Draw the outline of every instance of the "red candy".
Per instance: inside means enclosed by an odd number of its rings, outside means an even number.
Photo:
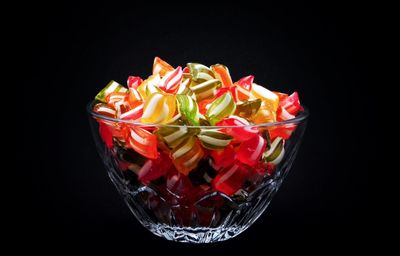
[[[238,164],[235,164],[221,171],[214,179],[212,183],[213,186],[216,190],[226,194],[230,196],[232,195],[240,189],[243,185],[248,175],[248,172],[245,167],[242,166]]]
[[[271,140],[275,139],[276,137],[280,137],[284,139],[285,140],[289,139],[291,135],[294,131],[296,129],[296,125],[294,124],[284,124],[286,125],[282,125],[270,127],[268,128]]]
[[[138,179],[145,184],[147,184],[154,180],[166,175],[168,171],[171,167],[172,166],[172,162],[168,155],[166,154],[161,153],[159,157],[156,159],[148,159],[140,170],[138,174]]]
[[[254,166],[260,159],[266,147],[266,141],[261,136],[257,135],[256,135],[249,140],[242,143],[239,147],[236,157],[239,161],[250,166]]]
[[[149,132],[144,129],[137,127],[130,127],[129,129],[128,142],[131,148],[137,152],[138,153],[146,157],[151,159],[155,159],[158,157],[157,146],[157,136]]]
[[[137,88],[143,81],[143,79],[139,77],[133,76],[129,76],[127,82],[128,88],[132,88],[137,89]]]
[[[289,96],[285,99],[280,102],[279,105],[280,106],[286,110],[289,114],[296,116],[298,113],[301,109],[300,101],[299,100],[298,94],[299,93],[295,92]]]
[[[130,110],[120,115],[120,119],[125,120],[130,120],[134,121],[140,119],[143,113],[143,104],[142,104],[138,106],[137,107]]]
[[[211,156],[213,160],[211,164],[213,168],[217,171],[218,171],[224,167],[231,166],[234,162],[236,153],[232,145],[228,145],[224,150],[215,150],[211,151]]]
[[[243,127],[225,128],[221,129],[221,131],[231,136],[237,141],[241,142],[249,140],[249,139],[258,134],[259,130],[255,127],[247,126],[248,127]],[[237,116],[231,116],[229,117],[224,119],[216,124],[218,126],[242,126],[249,125],[249,123],[244,119]]]
[[[226,87],[220,88],[215,91],[215,96],[216,98],[221,96],[227,92],[230,91],[232,95],[235,102],[237,102],[239,100],[238,95],[238,90],[236,86],[232,86],[230,87]]]
[[[108,148],[112,148],[113,146],[113,135],[110,126],[102,122],[99,122],[99,133],[102,139]]]
[[[180,66],[178,67],[172,71],[169,71],[162,79],[159,85],[158,86],[166,92],[169,93],[175,93],[178,89],[182,79],[183,74],[182,69]]]
[[[169,192],[173,194],[179,198],[186,196],[188,196],[191,189],[192,189],[192,185],[191,182],[187,176],[175,170],[173,170],[168,174],[166,187]]]
[[[245,100],[249,99],[250,95],[250,90],[251,92],[253,82],[254,80],[254,76],[250,76],[252,75],[244,77],[235,83],[235,84],[237,88],[238,99],[242,101]]]
[[[200,102],[198,106],[199,108],[199,112],[204,115],[206,114],[208,108],[215,99],[213,98],[211,99],[205,99]]]
[[[281,102],[287,98],[288,98],[288,94],[274,91],[272,92],[277,95],[279,99],[279,102]]]
[[[113,118],[117,117],[116,116],[116,111],[113,107],[109,106],[108,105],[103,103],[100,103],[95,105],[93,111],[101,115]]]
[[[238,81],[235,83],[239,86],[248,91],[251,91],[252,85],[254,80],[254,76],[250,75],[251,76],[247,76],[242,78]]]

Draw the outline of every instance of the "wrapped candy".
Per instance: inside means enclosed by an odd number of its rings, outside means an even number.
[[[166,176],[172,165],[172,162],[168,155],[161,153],[159,157],[156,159],[148,159],[140,169],[138,175],[138,179],[145,184],[149,183],[153,180],[155,180],[163,176]]]
[[[256,99],[254,100],[247,100],[243,102],[236,105],[236,110],[235,114],[241,117],[250,119],[257,113],[261,106],[262,101],[260,100],[262,99]]]
[[[146,97],[147,95],[146,100],[149,97],[154,93],[159,93],[164,94],[162,90],[157,86],[153,84],[148,84],[146,88]]]
[[[250,97],[250,99],[261,99],[264,105],[265,105],[265,109],[270,110],[268,111],[276,112],[277,109],[279,104],[279,97],[275,94],[269,90],[257,84],[253,83],[252,86]]]
[[[225,148],[231,141],[232,137],[220,131],[212,129],[202,129],[197,137],[198,137],[200,141],[203,146],[204,147],[211,150],[217,150]]]
[[[167,190],[178,198],[180,199],[189,195],[189,193],[192,189],[192,185],[188,177],[179,172],[175,170],[171,170],[168,174],[167,177],[166,186]]]
[[[275,112],[270,109],[265,105],[262,103],[260,108],[255,115],[250,118],[251,121],[255,124],[261,124],[275,122],[276,120],[276,112]]]
[[[236,193],[239,189],[241,189],[248,175],[248,172],[245,167],[244,167],[239,164],[235,164],[233,165],[228,167],[220,171],[213,181],[212,184],[215,190],[219,191],[228,195],[231,196]]]
[[[299,93],[295,92],[289,96],[281,101],[279,104],[280,107],[283,107],[281,108],[287,111],[287,113],[288,113],[293,116],[296,116],[301,109],[300,101],[299,100],[298,94]],[[286,119],[287,120],[291,118]]]
[[[113,146],[113,135],[112,130],[110,126],[103,122],[99,122],[99,132],[100,136],[108,148],[112,148]]]
[[[264,162],[273,164],[275,166],[279,164],[282,160],[285,153],[284,146],[284,140],[280,137],[276,137],[272,143],[269,149],[263,153],[262,160],[263,158]]]
[[[200,82],[202,82],[215,79],[215,76],[212,70],[206,66],[203,65],[198,63],[188,63],[187,66],[189,69],[189,71],[193,81]]]
[[[230,92],[229,91],[212,102],[211,106],[208,109],[206,113],[207,120],[209,121],[211,125],[215,125],[216,123],[220,121],[224,118],[234,113],[236,109],[236,105]]]
[[[213,99],[207,99],[200,101],[198,104],[200,114],[204,116],[206,113],[208,109],[211,105],[211,103],[215,100]],[[205,118],[206,117],[202,118],[205,119]]]
[[[240,144],[239,148],[236,155],[236,159],[245,164],[252,166],[256,165],[256,164],[260,159],[266,147],[266,142],[263,138],[262,136],[256,135],[251,138],[251,139]]]
[[[211,69],[214,73],[215,77],[221,81],[222,85],[222,87],[229,87],[233,86],[232,80],[228,69],[227,67],[221,64],[218,64],[211,66]]]
[[[158,74],[162,77],[168,72],[173,70],[174,69],[171,65],[164,61],[160,58],[159,57],[155,57],[153,64],[153,70],[152,70],[153,75]]]
[[[183,122],[179,120],[180,114],[179,114],[174,118],[178,117],[178,120],[169,122],[168,124],[173,126],[164,126],[159,128],[156,132],[169,147],[169,148],[173,149],[178,145],[185,139],[192,136],[196,135],[198,133],[198,129],[193,128],[189,128],[183,125]]]
[[[166,73],[164,77],[163,77],[158,85],[158,87],[165,91],[165,92],[174,94],[178,89],[182,79],[183,74],[182,69],[180,66],[175,69]]]
[[[249,122],[246,120],[237,116],[230,116],[226,118],[225,118],[216,124],[218,126],[231,126],[233,127],[226,128],[222,128],[221,131],[231,136],[236,140],[234,141],[243,142],[248,140],[252,137],[258,134],[259,132],[257,128],[258,127],[253,127],[249,126]],[[238,126],[245,126],[243,127],[236,127]]]
[[[235,160],[236,151],[234,149],[232,145],[229,145],[222,150],[215,150],[211,152],[212,161],[210,164],[214,169],[218,171],[222,169],[224,167],[233,165],[233,164]]]
[[[232,95],[235,102],[239,101],[238,97],[238,93],[237,88],[236,86],[230,86],[232,87],[227,87],[219,88],[216,90],[215,91],[215,97],[219,97],[223,95],[224,94],[229,91]]]
[[[221,83],[218,79],[210,79],[212,80],[207,80],[203,82],[199,83],[192,83],[189,88],[195,95],[198,102],[199,102],[205,99],[213,98],[217,87],[219,87]]]
[[[197,103],[193,98],[188,95],[176,95],[176,97],[178,104],[178,108],[179,112],[184,120],[187,121],[187,124],[192,125],[199,125],[199,111]]]
[[[189,87],[191,80],[190,82],[190,78],[184,78],[179,86],[179,87],[176,93],[178,95],[186,95],[191,96],[195,101],[196,99],[195,94],[193,92]]]
[[[121,114],[119,118],[123,120],[137,121],[138,120],[142,117],[144,104],[143,103],[128,111]]]
[[[238,92],[238,97],[240,101],[248,100],[250,96],[250,93],[252,89],[252,85],[254,80],[254,76],[250,75],[242,78],[238,81],[234,83],[237,88]]]
[[[120,84],[112,80],[96,95],[95,99],[97,100],[105,103],[106,102],[106,98],[109,94],[114,92],[127,93],[128,91],[127,89]]]
[[[191,78],[190,71],[189,67],[185,66],[187,67],[184,67],[182,71],[183,71],[183,77],[186,78]]]
[[[101,115],[113,118],[117,117],[116,116],[116,110],[112,107],[106,104],[102,103],[99,103],[94,106],[93,111]]]
[[[291,135],[295,130],[297,126],[294,124],[285,124],[281,125],[278,125],[270,127],[268,127],[269,134],[271,139],[272,140],[278,137],[280,137],[284,139],[285,140],[289,139]]]
[[[280,92],[274,91],[272,92],[277,95],[279,99],[280,105],[281,103],[281,102],[287,98],[288,98],[288,94]]]
[[[171,155],[173,159],[173,162],[177,170],[183,174],[186,175],[197,166],[198,162],[203,158],[204,152],[200,146],[196,138],[191,136],[186,138],[178,145],[172,150]]]
[[[174,116],[176,108],[176,103],[174,95],[164,95],[160,93],[153,93],[149,97],[145,103],[141,120],[141,122],[146,123],[166,123]]]
[[[190,135],[188,132],[188,128],[184,126],[180,127],[162,127],[158,130],[157,134],[159,134],[168,146],[172,149],[176,147],[181,142]]]
[[[146,157],[151,159],[155,159],[158,157],[157,146],[157,139],[156,135],[153,134],[140,127],[136,127],[134,126],[129,128],[128,143],[130,147],[138,153]]]
[[[143,79],[139,77],[135,76],[129,76],[127,80],[127,84],[128,88],[130,88],[137,89],[137,88],[143,81]]]
[[[112,92],[106,96],[105,100],[107,104],[114,107],[115,109],[115,104],[120,101],[124,101],[126,99],[127,93],[123,92]]]
[[[280,106],[279,106],[277,111],[276,113],[277,117],[277,121],[283,121],[295,118],[295,115],[290,114],[286,109]]]
[[[125,97],[128,99],[126,99],[131,109],[137,107],[139,105],[141,105],[143,100],[139,92],[134,88],[129,88],[129,91],[127,96]]]
[[[157,92],[161,93],[161,89],[159,88],[158,87],[159,82],[160,84],[161,79],[159,74],[157,72],[157,74],[150,76],[140,84],[137,88],[137,90],[141,96],[142,99],[145,100],[153,93]]]

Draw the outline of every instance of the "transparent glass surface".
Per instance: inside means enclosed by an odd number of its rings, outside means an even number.
[[[226,240],[236,236],[252,225],[266,209],[288,173],[296,156],[306,127],[308,112],[307,107],[291,120],[260,125],[240,126],[202,126],[152,125],[119,120],[100,115],[92,111],[92,102],[87,107],[92,132],[98,152],[113,183],[133,214],[141,224],[154,234],[172,241],[195,243],[208,243]],[[244,141],[231,143],[228,149],[205,149],[199,139],[201,134],[217,131],[227,131],[231,134],[249,134],[245,131],[256,132],[265,142],[261,158],[252,159],[257,150],[252,153],[252,147],[245,147]],[[196,144],[185,154],[191,154],[191,150],[201,150],[201,153],[193,153],[188,157],[175,157],[179,154],[176,149],[172,151],[162,134],[166,131],[172,133],[178,130],[176,137],[192,138]],[[155,156],[146,148],[137,148],[131,139],[139,141],[142,134],[156,134],[157,151]],[[179,144],[179,139],[175,138]]]

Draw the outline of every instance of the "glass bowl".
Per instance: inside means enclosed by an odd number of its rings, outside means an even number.
[[[238,235],[252,225],[265,210],[282,183],[293,163],[306,127],[308,111],[305,107],[295,118],[287,121],[245,126],[197,126],[145,124],[116,119],[101,115],[93,111],[94,101],[87,106],[92,131],[98,152],[105,165],[110,178],[133,214],[143,226],[156,235],[173,241],[195,243],[207,243],[227,240]],[[227,144],[218,131],[234,135],[235,139]],[[214,148],[217,143],[222,148]],[[171,144],[175,144],[172,151]]]

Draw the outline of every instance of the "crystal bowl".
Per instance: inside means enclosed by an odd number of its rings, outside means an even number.
[[[305,107],[295,118],[287,121],[245,126],[189,126],[150,124],[137,123],[103,116],[93,111],[94,101],[87,106],[92,131],[98,152],[105,165],[110,178],[133,214],[141,224],[154,234],[172,241],[195,243],[208,243],[227,240],[238,235],[252,225],[265,210],[286,176],[295,158],[306,127],[308,111]],[[221,139],[221,143],[225,145],[222,138],[216,138],[211,135],[217,131],[222,131],[239,136],[223,149],[213,149],[204,144],[209,140]],[[156,143],[157,154],[151,153],[146,144]],[[168,146],[171,143],[179,144],[172,152]],[[142,137],[151,134],[150,140]],[[252,132],[258,135],[249,137]],[[202,144],[198,141],[202,137]]]

